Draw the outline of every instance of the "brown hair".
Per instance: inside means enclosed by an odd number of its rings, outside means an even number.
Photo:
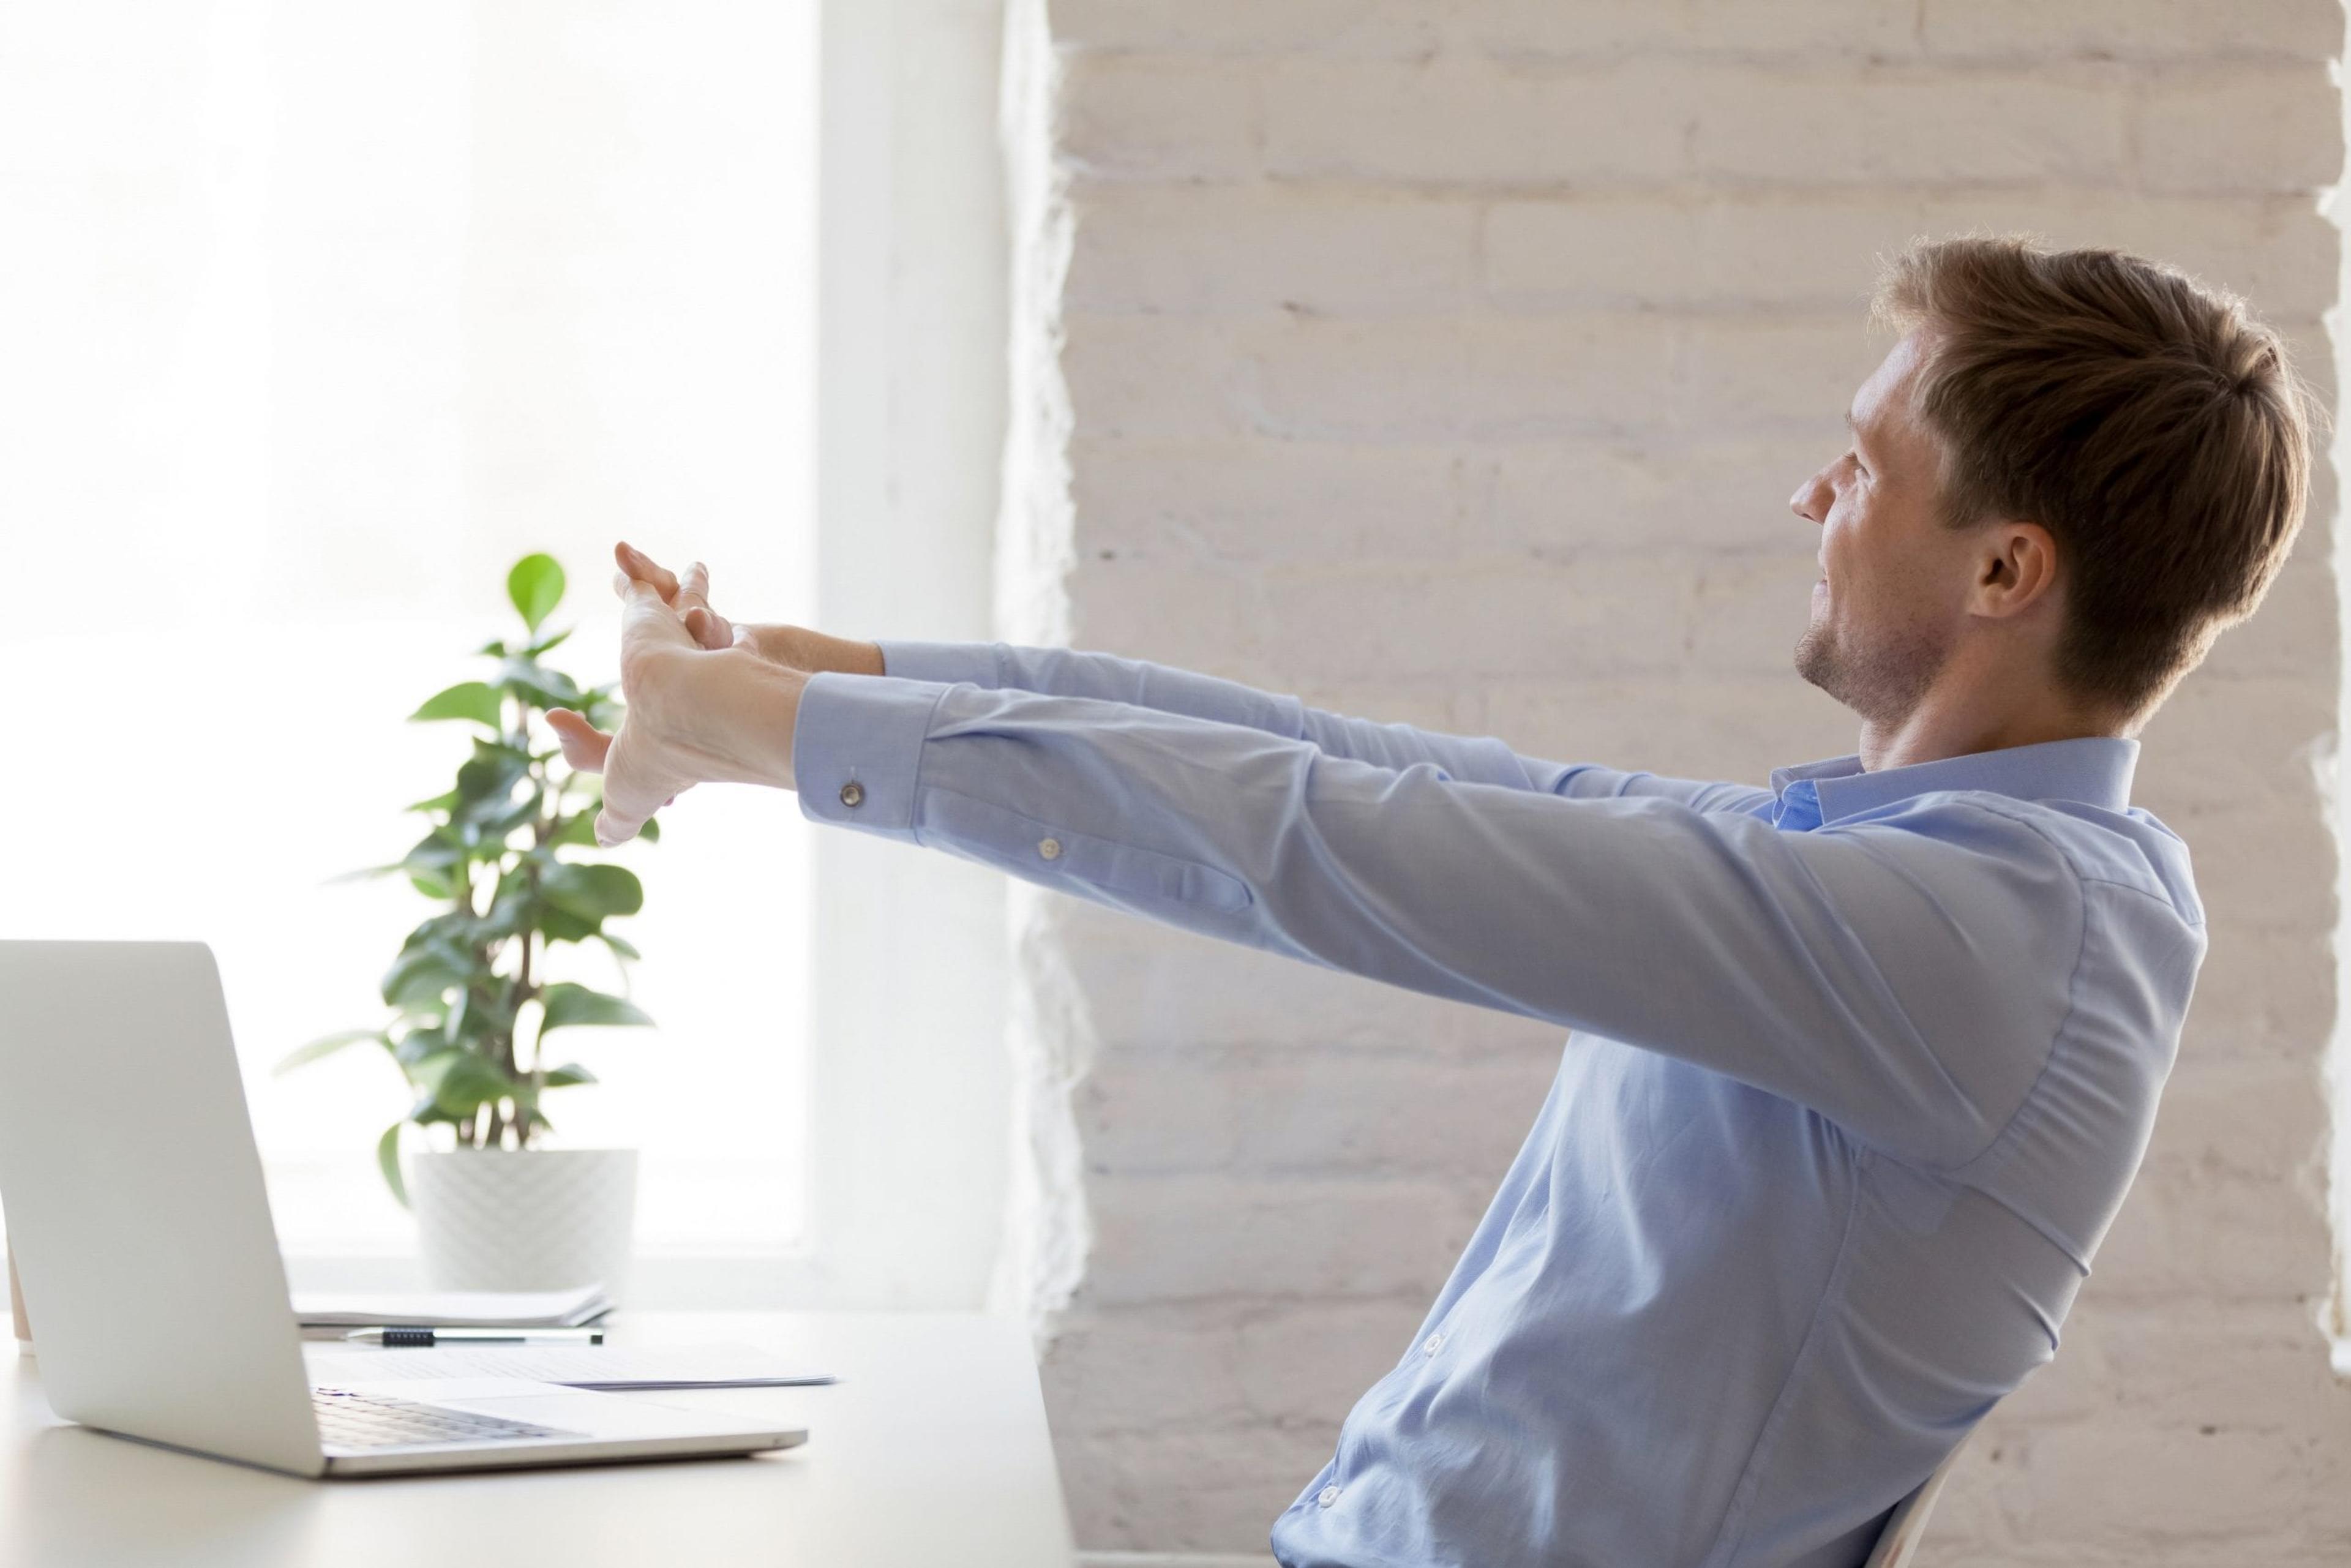
[[[1944,444],[1943,503],[1955,527],[2001,517],[2041,523],[2053,536],[2069,580],[2066,627],[2057,653],[2057,677],[2077,695],[2141,720],[2203,655],[2220,631],[2252,612],[2285,556],[2304,517],[2310,456],[2306,399],[2280,340],[2234,297],[2202,287],[2175,269],[2111,250],[2048,250],[2022,236],[1921,241],[1886,265],[1876,293],[1876,314],[1896,329],[1924,328],[1927,355],[1915,387],[1917,409]]]

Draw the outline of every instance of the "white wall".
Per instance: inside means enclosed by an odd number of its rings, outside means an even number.
[[[1848,749],[1848,720],[1787,671],[1814,546],[1783,497],[1837,443],[1849,391],[1882,350],[1861,323],[1874,253],[1917,235],[1992,225],[2145,250],[2250,294],[2329,387],[2339,242],[2315,203],[2340,166],[2339,7],[2314,0],[2053,5],[2011,0],[1553,3],[1550,0],[1051,0],[1049,55],[1061,75],[1024,156],[1039,202],[1021,219],[1015,261],[1033,306],[1016,376],[1037,415],[1019,444],[1008,605],[1079,643],[1209,670],[1372,716],[1503,735],[1527,750],[1754,779],[1773,764]],[[1537,1107],[1560,1043],[1549,1031],[1183,938],[1059,900],[1034,906],[1022,946],[1035,1187],[1062,1201],[1023,1257],[1050,1337],[1046,1387],[1081,1544],[1246,1552],[1326,1454],[1340,1417],[1409,1334]],[[2195,845],[2214,941],[2155,1149],[2051,1368],[1992,1419],[1940,1510],[1924,1560],[1940,1563],[2339,1563],[2351,1556],[2351,1410],[2316,1322],[2329,1277],[2319,1061],[2334,1019],[2334,847],[2313,761],[2333,743],[2338,647],[2329,480],[2302,548],[2258,622],[2232,634],[2149,731],[2140,796]]]

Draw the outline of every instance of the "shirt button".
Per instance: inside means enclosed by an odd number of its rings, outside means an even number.
[[[1422,1346],[1425,1355],[1432,1357],[1440,1352],[1445,1343],[1445,1336],[1440,1333],[1431,1334]]]
[[[861,784],[853,780],[842,786],[839,793],[839,799],[843,806],[853,809],[861,805],[864,798],[864,792]]]
[[[1341,1489],[1335,1485],[1328,1485],[1318,1494],[1317,1500],[1319,1506],[1325,1509],[1331,1508],[1341,1496]]]
[[[1044,859],[1050,861],[1058,859],[1062,852],[1062,845],[1057,838],[1048,837],[1040,841],[1037,847],[1039,854]]]

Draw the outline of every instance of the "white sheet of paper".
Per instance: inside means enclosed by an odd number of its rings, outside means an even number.
[[[312,1385],[332,1387],[348,1383],[431,1378],[481,1377],[519,1378],[600,1390],[783,1385],[831,1383],[833,1377],[790,1365],[771,1353],[744,1344],[705,1344],[669,1348],[575,1345],[458,1345],[380,1350],[314,1343],[304,1347]]]
[[[502,1327],[561,1326],[578,1324],[605,1308],[602,1287],[590,1285],[566,1291],[526,1292],[454,1291],[295,1292],[292,1304],[301,1323],[358,1327],[409,1325]]]

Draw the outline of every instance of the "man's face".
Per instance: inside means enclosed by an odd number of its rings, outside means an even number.
[[[1942,447],[1912,407],[1912,389],[1924,355],[1919,332],[1899,341],[1856,393],[1849,413],[1851,445],[1800,487],[1790,501],[1795,513],[1818,526],[1821,576],[1812,591],[1811,619],[1794,651],[1797,672],[1870,723],[1896,726],[1917,706],[1946,664],[1967,621],[1966,601],[1977,565],[1971,531],[1949,528],[1938,508]]]

